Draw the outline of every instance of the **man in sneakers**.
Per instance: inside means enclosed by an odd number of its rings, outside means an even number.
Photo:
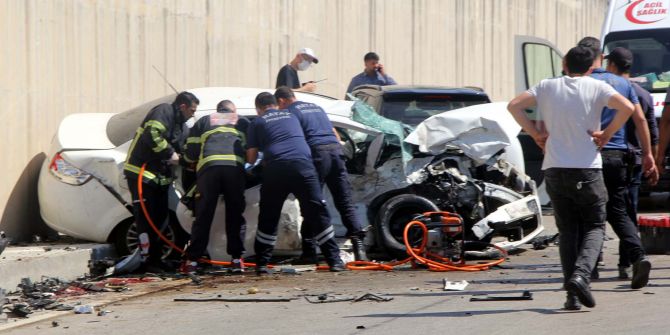
[[[331,271],[336,272],[346,270],[339,256],[339,248],[334,239],[334,232],[322,193],[317,173],[314,167],[309,147],[305,139],[298,115],[285,110],[278,110],[277,101],[271,93],[263,92],[254,99],[258,116],[251,124],[247,133],[248,140],[247,163],[255,164],[259,151],[263,152],[264,173],[260,194],[258,225],[254,248],[256,253],[257,275],[268,273],[267,269],[277,237],[277,229],[283,204],[289,194],[293,193],[299,202],[308,236],[312,236],[324,255]]]
[[[566,75],[562,77],[542,80],[539,84],[518,96],[509,103],[508,108],[515,119],[545,152],[543,167],[548,193],[553,204],[556,222],[560,235],[559,249],[564,277],[564,286],[568,293],[568,298],[565,304],[566,309],[580,309],[580,302],[588,307],[595,307],[595,302],[589,287],[589,279],[603,243],[606,212],[607,195],[603,179],[600,149],[625,122],[633,112],[633,105],[609,85],[589,77],[594,57],[593,52],[588,48],[578,46],[570,50],[563,59],[563,68]],[[524,110],[536,106],[538,113],[546,128],[546,133],[538,131]],[[601,115],[605,105],[617,110],[610,124],[601,131]]]
[[[318,173],[321,186],[327,185],[332,195],[334,204],[341,216],[343,225],[347,228],[347,235],[352,243],[355,260],[367,261],[364,243],[365,233],[356,214],[351,195],[352,189],[348,179],[348,175],[343,158],[342,146],[335,130],[324,110],[317,105],[297,100],[291,88],[284,86],[278,88],[274,95],[278,102],[280,109],[286,109],[299,116],[306,140],[311,150],[314,165]],[[316,258],[316,251],[311,239],[303,237],[303,254],[301,258],[308,260]]]
[[[205,256],[208,243],[210,230],[220,194],[224,196],[226,213],[225,220],[228,253],[232,258],[232,268],[234,272],[242,272],[244,268],[242,257],[244,251],[245,221],[243,214],[246,205],[244,196],[246,176],[244,170],[246,151],[246,131],[250,121],[237,115],[235,106],[230,100],[223,100],[217,106],[217,112],[200,118],[191,129],[187,140],[184,158],[187,162],[196,164],[197,179],[196,208],[196,218],[192,226],[190,243],[185,251],[185,258],[180,271],[188,274],[196,270],[198,260]]]

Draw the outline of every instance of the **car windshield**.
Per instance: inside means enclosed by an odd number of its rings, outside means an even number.
[[[426,119],[437,114],[456,109],[490,102],[486,95],[464,94],[413,94],[390,94],[384,95],[380,114],[387,118],[398,121],[413,126],[417,125]]]
[[[670,83],[670,29],[654,29],[650,30],[644,30],[617,32],[609,33],[605,39],[605,52],[606,54],[616,47],[623,47],[628,49],[633,52],[634,59],[631,71],[631,80],[638,82],[641,86],[651,92],[665,92]]]

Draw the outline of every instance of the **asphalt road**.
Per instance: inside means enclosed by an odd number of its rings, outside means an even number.
[[[104,309],[112,312],[104,316],[90,315],[70,315],[59,318],[57,328],[49,320],[11,330],[8,334],[159,334],[411,334],[415,335],[440,333],[465,334],[624,334],[632,333],[669,334],[670,286],[670,257],[663,255],[651,255],[653,267],[650,285],[642,290],[631,290],[629,282],[616,279],[617,240],[606,241],[605,257],[606,265],[600,270],[601,279],[591,284],[597,303],[596,308],[573,312],[561,310],[566,294],[561,290],[562,279],[557,246],[541,250],[529,249],[517,255],[512,255],[503,267],[476,273],[455,272],[437,273],[423,270],[384,272],[309,273],[261,278],[253,276],[220,276],[208,279],[202,287],[190,286],[154,294],[110,305]],[[322,293],[343,297],[374,293],[394,299],[388,302],[361,301],[311,304],[300,295]],[[470,296],[477,294],[497,294],[519,296],[525,289],[532,292],[534,301],[470,302]],[[219,298],[297,298],[289,302],[173,302],[174,298]],[[452,281],[465,280],[471,282],[464,292],[446,292],[441,289],[443,277]],[[656,201],[643,203],[647,211],[663,211],[665,199],[659,197]],[[555,230],[552,217],[544,217],[548,235]],[[251,295],[247,293],[250,288],[257,288],[261,292]]]

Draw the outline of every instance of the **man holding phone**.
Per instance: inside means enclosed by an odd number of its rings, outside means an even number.
[[[374,52],[369,52],[364,57],[364,62],[365,68],[363,72],[353,77],[347,89],[347,93],[351,93],[355,87],[366,84],[383,86],[390,85],[395,85],[397,84],[393,78],[387,74],[383,65],[379,61],[379,56]]]

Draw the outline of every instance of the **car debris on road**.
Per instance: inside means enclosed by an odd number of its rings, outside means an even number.
[[[473,295],[470,300],[472,302],[497,301],[508,301],[529,300],[533,300],[533,295],[530,291],[526,291],[521,292],[523,293],[519,296],[514,296],[492,295]]]

